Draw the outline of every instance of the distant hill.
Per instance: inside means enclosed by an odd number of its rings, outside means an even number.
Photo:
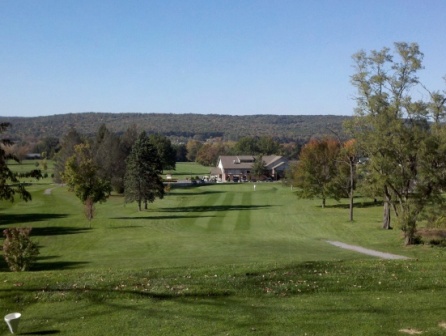
[[[105,113],[87,112],[35,117],[0,117],[0,122],[10,122],[12,126],[6,135],[15,141],[34,140],[49,136],[61,138],[72,127],[76,128],[82,134],[91,135],[95,134],[101,124],[105,124],[112,131],[122,133],[129,127],[135,124],[140,131],[144,130],[150,133],[158,133],[175,138],[183,139],[192,138],[203,140],[213,137],[221,137],[228,140],[237,140],[243,136],[272,136],[282,141],[293,140],[305,141],[314,136],[320,136],[333,133],[342,134],[342,123],[351,117],[344,116],[322,115],[259,115],[239,116],[208,114],[209,115],[195,114],[130,113]]]

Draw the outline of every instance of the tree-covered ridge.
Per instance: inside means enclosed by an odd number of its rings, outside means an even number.
[[[245,136],[272,136],[283,141],[290,140],[307,140],[312,137],[335,133],[342,134],[342,123],[350,117],[344,116],[322,115],[260,115],[238,116],[209,114],[205,115],[199,114],[126,113],[105,113],[87,112],[35,117],[0,117],[0,122],[9,122],[13,125],[7,132],[10,138],[17,141],[47,137],[55,137],[60,138],[74,127],[82,134],[91,135],[96,133],[101,124],[105,124],[111,132],[122,133],[135,123],[140,131],[145,131],[149,134],[157,133],[172,137],[189,138],[194,137],[199,140],[203,140],[213,137],[221,137],[227,140],[236,140]]]

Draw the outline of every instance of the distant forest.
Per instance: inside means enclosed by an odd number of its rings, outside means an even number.
[[[342,137],[342,123],[351,117],[344,116],[322,115],[255,115],[239,116],[208,114],[209,115],[195,114],[130,113],[106,113],[87,112],[35,117],[0,117],[0,122],[8,122],[13,124],[4,135],[16,143],[31,142],[47,137],[53,137],[60,138],[72,128],[85,135],[94,135],[103,123],[109,130],[118,134],[123,134],[131,125],[136,125],[139,131],[145,131],[149,134],[161,134],[179,142],[191,139],[202,141],[212,138],[217,138],[236,141],[242,137],[249,136],[270,136],[281,142],[297,141],[301,143],[306,142],[312,137],[318,137],[336,134]]]

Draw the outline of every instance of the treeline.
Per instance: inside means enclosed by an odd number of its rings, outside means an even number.
[[[239,116],[223,115],[137,113],[100,113],[90,112],[86,113],[74,113],[50,116],[32,117],[0,117],[0,122],[10,122],[13,126],[5,131],[5,136],[17,143],[35,143],[42,138],[61,138],[73,128],[77,129],[80,133],[92,137],[103,123],[112,133],[123,134],[130,126],[137,124],[140,131],[144,131],[148,134],[160,134],[169,137],[173,142],[184,143],[191,139],[202,141],[214,138],[218,138],[228,141],[238,141],[241,137],[271,136],[283,143],[296,141],[302,143],[306,142],[311,138],[334,133],[342,135],[342,125],[344,121],[351,118],[344,116],[318,115],[261,115]]]
[[[142,134],[146,134],[145,131],[139,133],[135,125],[131,126],[121,135],[110,131],[105,125],[101,125],[93,137],[86,137],[73,128],[67,134],[62,137],[61,141],[57,144],[57,148],[47,148],[49,152],[54,152],[54,178],[55,182],[60,183],[64,182],[64,174],[68,160],[76,154],[76,146],[83,144],[88,145],[91,158],[97,168],[97,174],[100,179],[108,181],[112,190],[119,193],[124,192],[125,184],[125,176],[127,169],[127,159],[131,153],[138,138]],[[147,136],[147,143],[154,148],[157,158],[160,162],[161,170],[166,170],[175,169],[176,157],[176,152],[169,139],[160,135],[153,134]],[[44,143],[53,143],[50,141],[44,141]]]
[[[148,135],[152,142],[162,147],[161,151],[165,154],[164,169],[174,169],[175,162],[196,162],[206,166],[215,166],[220,155],[282,155],[292,160],[297,159],[302,143],[294,142],[281,143],[273,137],[266,136],[254,137],[244,137],[236,141],[226,141],[220,138],[215,138],[202,141],[190,139],[185,143],[174,143],[166,136],[159,134]],[[122,160],[121,156],[113,157],[114,153],[118,151],[120,146],[124,146],[123,152],[128,154],[129,149],[137,133],[139,132],[136,125],[131,126],[122,134],[112,132],[103,124],[94,136],[88,136],[82,134],[73,128],[60,139],[52,137],[45,137],[33,146],[12,146],[9,150],[21,159],[25,158],[25,153],[39,153],[43,159],[57,159],[64,156],[66,151],[70,151],[73,145],[87,140],[94,145],[92,150],[97,151],[97,156],[102,156],[100,162],[104,164],[110,161]]]
[[[255,156],[264,155],[281,155],[291,160],[297,160],[302,144],[297,142],[293,142],[281,143],[272,137],[266,136],[262,136],[260,137],[243,137],[236,142],[230,141],[208,141],[204,143],[194,140],[189,140],[186,146],[186,157],[188,161],[194,161],[206,166],[215,166],[217,163],[219,155],[251,155]]]

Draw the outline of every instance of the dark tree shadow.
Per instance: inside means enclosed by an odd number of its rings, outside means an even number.
[[[44,335],[59,334],[60,332],[60,330],[45,330],[43,331],[38,331],[30,332],[22,333],[24,332],[17,334],[20,335]]]
[[[354,202],[354,205],[353,203],[354,208],[368,208],[373,207],[382,206],[382,202],[379,202],[370,201],[366,202]],[[347,204],[341,203],[343,204],[328,205],[324,206],[327,208],[334,208],[349,209],[349,204]]]
[[[76,262],[54,261],[55,262],[49,261],[45,261],[57,258],[57,256],[44,256],[42,257],[38,257],[35,263],[31,265],[29,272],[47,271],[64,270],[69,270],[81,268],[89,262]],[[3,257],[0,257],[0,272],[10,272],[9,268]]]
[[[38,271],[46,271],[65,270],[69,270],[81,268],[85,265],[89,263],[87,262],[69,262],[63,261],[45,262],[41,262],[39,261],[44,260],[56,258],[55,256],[51,256],[47,257],[44,257],[38,258],[36,263],[31,266],[33,267],[29,270],[33,272]]]
[[[272,207],[269,205],[219,205],[217,206],[190,206],[184,207],[164,208],[160,208],[159,211],[164,212],[174,212],[172,213],[181,212],[205,212],[228,211],[232,211],[253,210]]]
[[[5,260],[4,259],[3,254],[0,258],[0,272],[5,272],[9,271],[9,268]]]
[[[113,217],[109,219],[124,220],[157,220],[176,219],[181,219],[200,218],[207,218],[205,217],[211,218],[216,216],[177,216],[173,215],[171,216],[148,216],[128,217]],[[119,226],[122,227],[126,227],[124,226]],[[117,228],[119,227],[115,227],[113,228]]]
[[[33,227],[32,231],[31,232],[31,236],[44,236],[65,235],[78,234],[87,232],[93,229],[88,228],[68,227],[56,227],[52,226],[54,227]]]
[[[202,195],[206,195],[223,193],[223,191],[206,191],[189,193],[185,192],[177,192],[177,190],[186,189],[184,188],[179,188],[177,189],[172,189],[172,191],[170,193],[171,196],[179,196]]]
[[[0,214],[0,225],[7,225],[17,223],[29,223],[34,222],[45,221],[55,219],[67,218],[67,214],[52,214],[32,213],[27,214]]]

